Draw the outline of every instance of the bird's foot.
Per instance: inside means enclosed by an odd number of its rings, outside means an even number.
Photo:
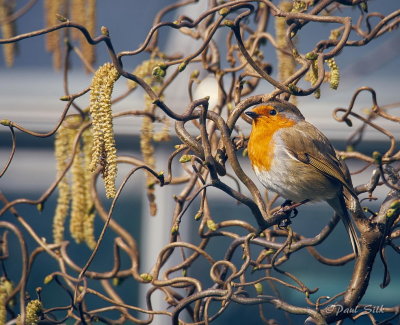
[[[282,230],[287,229],[288,226],[292,223],[290,219],[290,215],[288,218],[281,220],[278,226],[278,228]]]
[[[300,206],[296,203],[292,203],[294,202],[290,200],[285,200],[282,204],[280,210],[285,213],[288,213],[290,218],[295,218],[298,214],[298,210],[295,208],[298,206]],[[291,216],[291,212],[293,211],[293,216]]]

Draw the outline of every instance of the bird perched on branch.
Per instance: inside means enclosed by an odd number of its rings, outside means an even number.
[[[301,202],[305,200],[318,201],[326,201],[341,218],[349,235],[354,252],[358,256],[360,249],[359,241],[347,209],[344,197],[344,188],[359,202],[353,188],[351,182],[347,180],[344,171],[346,167],[336,157],[334,149],[327,138],[315,127],[307,122],[297,107],[287,102],[279,101],[272,101],[258,106],[251,111],[245,113],[252,118],[252,129],[248,144],[248,153],[253,169],[261,183],[268,189],[293,202]]]

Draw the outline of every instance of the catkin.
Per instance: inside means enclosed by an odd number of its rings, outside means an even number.
[[[170,120],[167,118],[166,117],[163,121],[163,125],[161,130],[153,135],[153,140],[156,142],[164,142],[169,141],[171,140],[170,129]]]
[[[96,31],[96,0],[88,0],[87,2],[86,13],[86,27],[88,31],[91,35],[94,35]],[[90,44],[85,40],[82,47],[83,48],[83,52],[87,61],[92,65],[95,62],[96,58],[95,46]]]
[[[64,226],[67,215],[68,215],[70,199],[70,185],[67,177],[65,174],[58,185],[58,194],[56,210],[53,220],[53,239],[55,243],[59,243],[63,241],[64,237]],[[55,155],[56,161],[57,177],[60,177],[65,170],[72,150],[72,144],[75,132],[76,131],[62,125],[56,134],[55,143]]]
[[[84,25],[85,23],[86,18],[85,11],[86,11],[85,4],[86,0],[70,0],[70,12],[71,20],[78,24]],[[76,29],[72,29],[71,34],[73,39],[76,40],[80,40],[81,33],[80,30]]]
[[[276,17],[275,21],[275,25],[276,41],[278,47],[277,51],[278,69],[278,80],[283,81],[290,77],[295,71],[295,61],[292,55],[287,54],[282,52],[281,50],[288,50],[289,48],[286,38],[287,25],[284,17]],[[281,1],[279,5],[280,9],[287,12],[291,11],[293,6],[292,2],[285,1]]]
[[[0,280],[0,325],[2,325],[6,324],[7,319],[7,315],[6,302],[7,300],[14,288],[13,283],[9,280],[4,277],[3,276]]]
[[[308,72],[305,79],[310,82],[312,86],[315,85],[318,79],[318,70],[317,61],[315,60],[313,60],[309,71]],[[320,98],[321,93],[320,88],[319,88],[314,91],[314,97],[318,99]]]
[[[0,325],[5,325],[7,320],[7,316],[6,303],[7,298],[6,294],[2,291],[0,289]]]
[[[140,137],[140,143],[141,151],[144,162],[151,167],[154,168],[155,164],[153,140],[156,141],[165,141],[169,139],[169,126],[166,121],[163,128],[160,133],[154,133],[153,120],[148,116],[143,116]],[[162,65],[163,61],[159,59],[152,58],[145,61],[134,70],[133,73],[134,74],[141,78],[152,87],[153,91],[157,93],[161,88],[163,78],[153,73],[154,69]],[[157,206],[155,200],[154,177],[149,173],[146,174],[147,194],[149,205],[150,215],[155,215],[157,212]],[[144,97],[145,105],[145,111],[151,113],[153,104],[151,99],[146,93]],[[137,87],[138,84],[128,79],[128,87],[133,89]]]
[[[104,181],[107,198],[114,198],[116,193],[115,182],[117,171],[117,159],[115,143],[111,105],[111,97],[114,84],[119,77],[119,73],[111,63],[106,63],[97,70],[92,81],[90,95],[90,111],[93,121],[92,125],[93,129],[93,143],[92,156],[90,168],[93,173],[100,165]]]
[[[2,37],[5,39],[15,36],[16,32],[16,28],[15,21],[11,22],[7,21],[8,17],[11,16],[15,8],[15,0],[8,1],[4,0],[0,0],[0,21],[2,21],[1,27]],[[17,51],[17,43],[3,44],[3,50],[5,62],[8,67],[12,67],[14,63],[14,59]]]
[[[44,3],[45,16],[46,28],[51,27],[59,23],[57,19],[57,14],[64,16],[67,10],[67,0],[45,0]],[[61,37],[63,31],[57,30],[46,34],[46,47],[47,51],[51,52],[53,56],[53,67],[58,70],[61,69],[62,64]]]
[[[72,175],[72,179],[71,194],[72,198],[71,207],[70,230],[71,235],[76,243],[82,243],[84,240],[84,220],[86,213],[86,200],[85,193],[86,195],[85,180],[85,174],[82,168],[82,154],[79,146],[78,145],[76,152],[73,162],[71,171]]]
[[[94,249],[96,242],[94,235],[94,221],[95,219],[94,204],[91,193],[91,186],[92,176],[90,172],[90,168],[92,149],[93,139],[92,130],[88,129],[83,132],[82,137],[83,166],[82,167],[84,171],[85,191],[85,216],[83,221],[83,225],[84,237],[86,243],[89,248]]]
[[[152,142],[154,133],[153,126],[153,122],[151,118],[147,116],[143,116],[140,137],[140,146],[144,162],[150,166],[151,168],[155,168],[154,147]],[[157,212],[157,206],[155,202],[154,178],[148,172],[146,177],[147,191],[147,195],[149,203],[150,215],[154,216]],[[146,93],[145,98],[146,105],[144,110],[151,111],[151,103],[150,99]]]
[[[93,201],[91,197],[91,175],[89,167],[91,159],[92,147],[93,138],[90,128],[83,131],[81,139],[77,144],[76,152],[74,158],[71,169],[71,180],[65,175],[60,182],[58,186],[59,190],[55,215],[53,221],[53,236],[55,244],[64,241],[64,235],[65,221],[71,205],[70,224],[70,233],[72,238],[78,243],[86,242],[89,248],[93,249],[96,243],[94,236],[94,224],[95,214],[93,206]],[[57,165],[57,171],[58,177],[63,173],[72,155],[73,143],[82,124],[81,116],[75,115],[71,115],[66,118],[56,135],[55,148],[55,154]]]
[[[93,36],[96,31],[96,0],[71,0],[70,5],[71,19],[75,22],[84,26],[88,30],[89,34]],[[72,32],[72,37],[79,41],[80,47],[84,56],[86,61],[91,65],[95,62],[95,46],[90,44],[79,30],[75,29]]]
[[[18,325],[37,325],[39,321],[39,316],[42,310],[42,304],[39,300],[35,299],[37,300],[32,300],[27,304],[26,311],[26,316],[25,323],[23,324],[20,315],[17,318],[16,324]]]
[[[334,58],[331,58],[325,61],[330,69],[329,82],[331,88],[335,90],[338,88],[340,80],[340,72],[338,67]]]
[[[290,48],[286,38],[287,25],[284,17],[275,17],[275,28],[277,48],[276,52],[277,54],[278,78],[281,82],[286,80],[295,73],[296,63],[293,55],[284,53],[280,50],[290,50]],[[281,1],[279,5],[280,9],[284,11],[288,12],[292,11],[293,7],[293,3],[288,1]],[[291,102],[296,105],[296,97],[291,95]]]

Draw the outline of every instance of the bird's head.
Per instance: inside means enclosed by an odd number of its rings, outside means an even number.
[[[293,125],[300,121],[304,120],[304,117],[301,113],[297,107],[290,103],[286,102],[270,101],[272,102],[267,102],[256,107],[251,111],[244,113],[253,119],[253,126],[260,126],[271,127],[273,124],[275,128],[284,127],[289,125]]]

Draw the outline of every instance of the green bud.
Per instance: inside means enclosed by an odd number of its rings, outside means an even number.
[[[184,71],[187,65],[187,63],[186,62],[182,62],[178,67],[178,71],[180,72]]]
[[[263,285],[260,283],[256,283],[255,285],[254,283],[255,290],[256,288],[257,295],[262,295],[263,291]]]
[[[36,204],[36,207],[39,212],[42,212],[44,208],[44,204],[43,203],[40,203]]]
[[[291,93],[293,94],[298,92],[299,90],[299,89],[296,85],[291,83],[291,84],[288,85],[288,87]]]
[[[152,281],[153,280],[153,276],[151,274],[147,273],[143,273],[139,275],[141,276],[140,277],[144,282],[148,283]]]
[[[121,283],[120,279],[121,278],[116,277],[112,278],[112,285],[115,286],[119,286]]]
[[[179,160],[180,163],[185,163],[191,161],[192,157],[192,155],[182,155],[180,159]]]
[[[200,73],[200,71],[196,69],[197,70],[194,70],[191,74],[190,78],[193,79],[199,78],[198,77]]]
[[[374,159],[376,163],[381,164],[382,160],[382,154],[380,152],[376,151],[375,150],[372,154],[372,158]]]
[[[109,31],[107,27],[103,26],[101,28],[101,34],[105,36],[109,37]]]
[[[311,60],[316,60],[318,58],[318,54],[314,52],[308,52],[305,56],[306,59]]]
[[[226,20],[223,21],[222,25],[229,27],[234,27],[234,22],[231,20],[226,19]]]
[[[194,221],[195,219],[196,221],[202,218],[203,214],[203,211],[201,210],[199,210],[194,217]]]
[[[354,152],[354,147],[352,145],[348,145],[346,148],[346,152]]]
[[[11,122],[12,123],[10,120],[4,119],[2,120],[0,120],[0,124],[6,126],[11,126]]]
[[[56,14],[57,21],[58,20],[61,22],[67,22],[68,20],[67,18],[59,14]]]
[[[395,215],[397,211],[397,209],[389,208],[386,213],[386,217],[389,218],[393,217]]]
[[[368,11],[368,5],[366,1],[362,2],[360,4],[361,9],[365,12],[367,13]]]
[[[66,95],[67,96],[63,96],[59,98],[59,100],[64,101],[70,101],[71,99],[71,97]]]
[[[275,250],[273,249],[268,249],[265,253],[264,252],[265,256],[267,256],[271,255],[275,253]]]
[[[178,224],[174,224],[171,228],[171,235],[174,235],[178,233],[179,229],[179,228]]]
[[[216,231],[218,228],[217,224],[211,219],[208,219],[207,222],[207,227],[212,231]]]
[[[166,70],[164,69],[159,65],[157,66],[155,66],[152,71],[152,75],[157,77],[161,77],[161,78],[165,77],[166,73]]]
[[[224,17],[225,16],[228,14],[229,14],[230,10],[228,7],[225,7],[219,10],[219,14]]]
[[[48,284],[53,281],[54,277],[54,276],[50,274],[51,275],[48,275],[45,277],[43,282],[45,283],[43,284]]]

